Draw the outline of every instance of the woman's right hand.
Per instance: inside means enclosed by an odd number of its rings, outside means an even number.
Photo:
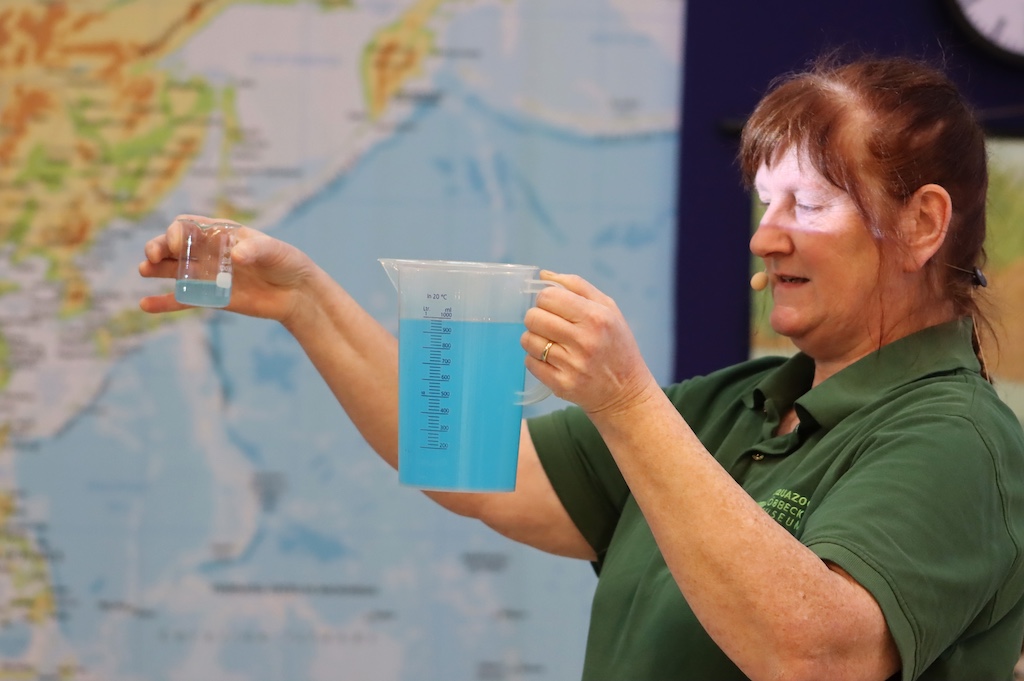
[[[299,249],[251,228],[240,226],[236,233],[237,241],[232,250],[233,281],[230,302],[225,309],[242,314],[285,322],[296,313],[303,288],[317,268],[310,257]],[[163,234],[151,239],[144,247],[146,259],[139,266],[140,275],[147,278],[176,278],[179,257],[182,247],[182,227],[176,218]],[[181,310],[191,306],[176,302],[173,292],[143,297],[140,301],[140,307],[144,312],[159,313]],[[207,221],[214,221],[203,216],[183,215],[178,217]]]

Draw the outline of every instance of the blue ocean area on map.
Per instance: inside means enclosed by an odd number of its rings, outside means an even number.
[[[464,110],[425,109],[410,118],[412,132],[400,134],[372,151],[354,171],[339,178],[324,192],[298,208],[272,233],[317,255],[322,265],[362,303],[372,306],[379,317],[389,318],[398,309],[390,292],[381,301],[380,284],[385,281],[377,257],[524,262],[563,272],[596,272],[595,283],[624,297],[637,296],[639,306],[626,311],[637,323],[648,361],[657,375],[669,374],[669,333],[661,322],[671,316],[670,300],[648,280],[660,274],[657,284],[669,282],[664,273],[646,273],[631,266],[637,259],[650,260],[650,249],[674,242],[674,203],[677,136],[674,132],[592,136],[521,119],[490,109],[472,96],[466,96]],[[481,167],[480,144],[490,148],[487,167]],[[637,172],[637,168],[665,168],[662,175]],[[459,93],[457,82],[444,91]],[[663,254],[666,265],[673,254]]]
[[[11,657],[15,657],[24,653],[27,649],[31,641],[31,630],[29,626],[23,623],[18,623],[4,628],[0,633],[0,656]]]
[[[641,108],[636,113],[674,111],[678,106],[679,55],[666,53],[649,34],[635,30],[624,20],[620,6],[626,2],[613,3],[589,0],[562,0],[554,2],[522,2],[518,20],[522,35],[511,34],[503,9],[495,4],[454,18],[447,31],[448,42],[459,46],[462,53],[471,52],[488,81],[504,85],[500,90],[488,94],[504,104],[512,104],[520,97],[583,120],[593,117],[599,102],[595,91],[613,93],[620,106]],[[666,35],[675,32],[672,22],[681,30],[680,7],[656,9],[650,2],[638,7],[637,14],[655,22],[670,22]],[[528,33],[529,45],[515,44]],[[566,86],[587,83],[593,88]]]

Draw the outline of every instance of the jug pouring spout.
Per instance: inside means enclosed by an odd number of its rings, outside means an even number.
[[[400,260],[389,258],[381,258],[379,261],[383,267],[395,289],[400,291],[399,282],[399,268]]]

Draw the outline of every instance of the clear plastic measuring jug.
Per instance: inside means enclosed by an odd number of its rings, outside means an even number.
[[[535,266],[448,261],[380,259],[399,295],[399,482],[423,489],[458,491],[514,491],[523,405],[543,399],[551,393],[539,384],[525,394],[525,353],[520,344],[525,314],[538,290],[553,283],[536,279],[539,269]]]

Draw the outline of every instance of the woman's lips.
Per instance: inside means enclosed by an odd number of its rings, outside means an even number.
[[[798,284],[805,283],[809,281],[807,278],[790,275],[778,274],[775,277],[777,283],[785,285],[788,284]]]

